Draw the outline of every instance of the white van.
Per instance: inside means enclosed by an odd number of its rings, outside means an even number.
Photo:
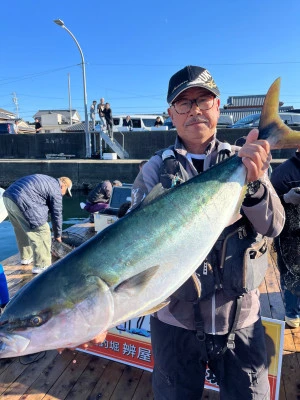
[[[154,130],[155,121],[158,116],[159,115],[144,114],[146,115],[140,114],[133,114],[135,115],[130,115],[130,117],[133,123],[133,131],[144,131],[148,130],[149,131],[153,129]],[[121,131],[129,131],[128,127],[122,125],[126,118],[127,115],[116,115],[114,116],[113,117],[113,125],[114,123],[113,130],[114,132]],[[160,114],[160,117],[163,122],[163,118]],[[159,129],[160,128],[155,128],[155,130]]]

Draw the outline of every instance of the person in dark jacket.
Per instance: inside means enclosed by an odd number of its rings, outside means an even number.
[[[130,116],[129,115],[125,117],[127,118],[123,121],[123,126],[125,127],[129,127],[128,128],[130,132],[133,128],[133,123]]]
[[[98,212],[106,209],[108,206],[112,192],[113,186],[122,186],[121,182],[115,179],[112,183],[108,180],[105,180],[97,185],[88,195],[86,203],[80,203],[81,208],[84,209],[90,213]]]
[[[104,110],[103,108],[103,112],[105,119],[107,128],[107,132],[110,137],[112,137],[113,133],[113,120],[112,111],[109,103],[106,103],[105,106]]]
[[[35,129],[36,133],[41,133],[42,129],[42,125],[39,119],[37,118],[35,118]]]
[[[286,213],[286,221],[283,229],[279,236],[273,240],[277,253],[277,261],[280,272],[281,286],[284,293],[285,315],[285,321],[288,326],[292,328],[298,328],[300,325],[300,232],[299,228],[300,214],[300,145],[295,154],[290,158],[275,168],[272,173],[271,177],[271,181],[281,200]]]
[[[21,258],[21,264],[27,265],[33,263],[32,273],[37,274],[41,272],[51,265],[51,233],[48,221],[48,213],[50,213],[53,233],[55,240],[61,242],[62,226],[62,199],[63,195],[71,196],[72,182],[68,177],[61,177],[57,179],[50,176],[39,174],[26,176],[21,178],[10,185],[3,195],[3,200],[15,232],[17,243]]]
[[[155,127],[159,128],[160,127],[164,124],[163,123],[160,117],[158,116],[156,119],[154,126]]]
[[[157,310],[151,317],[151,341],[154,360],[152,383],[155,400],[169,400],[180,399],[197,400],[202,398],[207,363],[220,388],[220,398],[224,400],[269,400],[268,365],[264,331],[261,320],[258,288],[267,267],[267,237],[275,237],[281,232],[284,222],[284,210],[268,178],[267,173],[271,158],[269,142],[258,140],[258,129],[249,132],[246,142],[241,148],[220,142],[215,135],[220,111],[220,92],[211,74],[204,68],[197,66],[186,66],[171,77],[167,96],[168,112],[178,132],[175,144],[164,150],[159,151],[142,167],[132,186],[132,209],[137,208],[158,183],[167,189],[197,176],[224,158],[237,154],[241,159],[247,171],[248,190],[239,213],[225,228],[205,260],[196,271],[168,300],[165,307]],[[174,223],[184,223],[185,230],[189,228],[190,220],[184,220],[185,208],[183,203],[182,209],[174,211]],[[254,260],[249,256],[252,246],[256,247]],[[180,257],[181,249],[175,248],[174,257]],[[181,267],[185,268],[184,259]],[[211,229],[208,222],[207,230]],[[247,277],[248,269],[251,276]]]

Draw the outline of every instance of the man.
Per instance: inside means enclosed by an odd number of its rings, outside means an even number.
[[[111,108],[109,103],[106,103],[103,112],[105,120],[105,122],[107,129],[107,133],[112,139],[113,137],[113,117]]]
[[[277,259],[280,272],[281,282],[281,286],[284,292],[285,314],[285,321],[288,326],[292,328],[298,328],[300,325],[300,237],[299,233],[300,207],[300,145],[295,154],[289,159],[275,168],[272,173],[271,178],[272,183],[278,194],[281,200],[286,213],[286,220],[284,228],[280,234],[274,241],[277,253]]]
[[[128,130],[131,131],[132,131],[133,127],[133,123],[130,116],[128,116],[130,115],[126,116],[126,118],[123,122],[123,126],[126,127],[128,127]]]
[[[105,117],[103,112],[105,107],[105,102],[103,97],[102,99],[101,97],[100,102],[97,106],[97,110],[98,112],[102,127],[104,129],[106,125]]]
[[[132,192],[132,208],[137,207],[157,183],[161,183],[166,187],[171,187],[189,179],[225,158],[236,153],[242,158],[247,171],[248,191],[242,206],[240,218],[224,230],[205,261],[196,272],[196,283],[201,290],[197,292],[194,284],[195,280],[190,279],[170,297],[168,305],[155,313],[151,318],[151,338],[154,358],[153,387],[155,400],[201,399],[204,385],[206,363],[217,377],[222,400],[269,399],[268,369],[263,327],[261,322],[258,284],[250,289],[249,293],[233,287],[231,280],[232,276],[239,276],[242,282],[244,272],[255,264],[259,268],[267,268],[266,251],[266,240],[262,235],[273,237],[279,234],[283,226],[284,214],[281,204],[267,177],[267,172],[271,157],[268,141],[257,140],[258,130],[252,130],[242,148],[221,143],[216,138],[216,127],[220,112],[219,90],[210,73],[204,68],[196,66],[187,66],[173,75],[170,80],[167,98],[169,105],[168,113],[177,129],[178,136],[174,146],[156,153],[141,169],[133,185]],[[256,244],[255,260],[250,260],[245,256],[252,243]],[[209,269],[213,269],[213,278],[209,288],[204,278]],[[219,265],[224,254],[222,271]],[[251,287],[251,282],[246,281],[247,287]],[[243,265],[244,257],[249,265]],[[174,216],[181,210],[174,210]]]
[[[36,133],[41,133],[42,127],[42,125],[39,119],[37,118],[35,118],[35,127]]]
[[[163,124],[163,123],[160,117],[158,116],[155,121],[154,127],[157,127],[158,128],[162,126]]]
[[[23,177],[16,181],[4,192],[3,197],[4,203],[15,232],[17,243],[21,258],[21,264],[27,265],[33,263],[32,274],[38,274],[51,265],[51,234],[48,222],[48,213],[50,212],[54,237],[57,241],[61,242],[62,224],[62,196],[66,195],[71,197],[72,181],[67,177],[61,177],[57,179],[46,175],[38,174]]]
[[[97,185],[88,195],[86,203],[81,202],[80,205],[82,209],[84,209],[90,213],[98,212],[107,208],[112,194],[113,186],[122,186],[122,184],[119,180],[115,180],[111,183],[109,180],[105,180]]]
[[[19,130],[18,125],[19,125],[19,121],[17,118],[14,123],[14,128],[15,134],[19,134]]]
[[[97,102],[98,101],[94,100],[91,105],[90,108],[90,118],[92,122],[92,129],[95,130],[96,113],[96,108]]]

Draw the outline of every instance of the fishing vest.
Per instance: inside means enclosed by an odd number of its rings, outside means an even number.
[[[222,290],[230,296],[238,297],[254,289],[259,287],[264,278],[268,265],[268,246],[267,239],[255,231],[252,225],[244,215],[238,221],[224,229],[209,254],[193,275],[173,294],[175,298],[193,303],[198,300],[211,297],[217,290]],[[162,157],[163,162],[160,171],[160,182],[166,188],[173,187],[189,179],[189,177],[184,167],[187,162],[186,158],[175,151],[173,146],[168,147],[170,148],[155,153]],[[210,166],[220,162],[232,155],[231,147],[228,143],[217,142],[218,148],[212,155]]]

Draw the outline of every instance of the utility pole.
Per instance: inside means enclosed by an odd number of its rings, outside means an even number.
[[[72,112],[71,97],[70,81],[70,73],[68,73],[68,90],[69,104],[70,120],[70,125],[72,125]]]
[[[15,92],[12,93],[13,97],[12,99],[16,107],[16,113],[18,119],[19,117],[18,103],[18,99]]]

